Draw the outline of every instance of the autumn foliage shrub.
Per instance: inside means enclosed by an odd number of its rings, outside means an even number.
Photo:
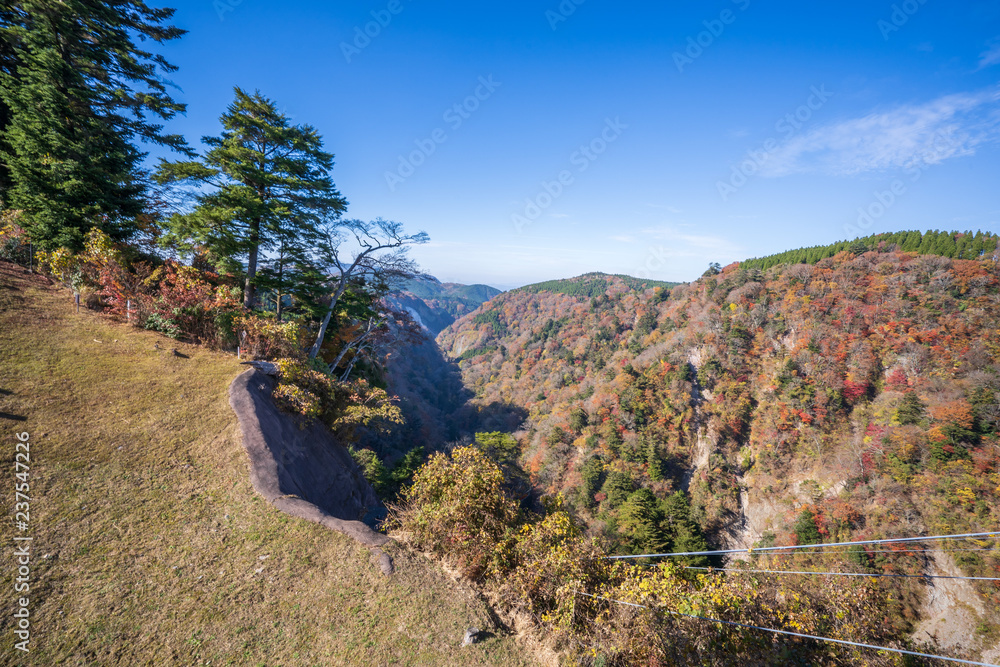
[[[402,492],[402,505],[396,509],[398,522],[410,542],[422,549],[430,551],[457,565],[468,577],[476,579],[505,572],[510,558],[508,542],[519,518],[519,507],[504,489],[504,476],[500,466],[475,447],[459,447],[450,454],[437,453],[415,474],[413,484]]]
[[[183,334],[197,342],[222,343],[232,338],[227,331],[221,330],[219,325],[228,322],[224,315],[241,311],[241,293],[237,287],[217,283],[218,276],[168,260],[144,282],[157,284],[158,290],[145,299],[151,311],[174,323]]]
[[[168,336],[219,347],[230,347],[236,341],[233,330],[235,317],[242,313],[241,290],[219,275],[170,260],[161,263],[157,258],[139,256],[134,248],[115,242],[97,228],[87,233],[83,251],[75,254],[64,248],[36,254],[40,269],[72,289],[114,319],[161,332]]]
[[[394,401],[383,389],[372,386],[363,379],[348,382],[340,381],[325,373],[315,370],[299,359],[282,359],[277,362],[279,383],[273,394],[274,401],[281,409],[308,419],[316,419],[327,425],[346,442],[353,442],[357,428],[368,427],[378,430],[392,424],[401,424],[403,420],[401,411]]]
[[[304,327],[297,321],[280,322],[273,318],[250,314],[242,314],[233,319],[233,329],[240,342],[240,347],[244,356],[252,359],[303,358],[307,333]]]
[[[901,646],[894,630],[882,622],[888,602],[886,592],[868,581],[839,582],[823,578],[781,579],[761,577],[751,573],[697,573],[669,560],[651,569],[648,564],[604,559],[605,547],[597,538],[586,536],[557,495],[540,517],[521,511],[505,489],[502,468],[477,448],[468,447],[434,455],[414,476],[414,484],[403,492],[401,505],[393,508],[397,537],[460,567],[467,576],[474,578],[507,614],[525,617],[564,652],[570,664],[642,665],[722,665],[739,664],[902,665],[895,654],[878,655],[816,642],[777,640],[770,634],[692,618],[688,615],[835,638]]]

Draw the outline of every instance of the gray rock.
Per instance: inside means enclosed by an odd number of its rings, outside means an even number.
[[[394,564],[391,558],[388,554],[377,548],[373,548],[372,553],[373,557],[377,560],[380,569],[385,576],[391,576],[394,572]]]
[[[478,637],[480,630],[474,627],[471,627],[466,630],[462,645],[464,647],[475,643],[478,641]]]
[[[340,444],[327,427],[318,422],[308,423],[304,428],[291,416],[280,412],[270,397],[277,380],[256,369],[243,373],[234,380],[229,389],[230,403],[238,418],[243,437],[243,444],[250,460],[250,478],[254,489],[278,509],[293,516],[315,522],[342,533],[369,547],[379,547],[391,542],[387,536],[377,533],[357,519],[368,508],[379,504],[378,498],[345,447]]]
[[[278,366],[272,362],[260,361],[250,361],[241,363],[241,365],[248,365],[269,376],[277,376],[279,371]]]

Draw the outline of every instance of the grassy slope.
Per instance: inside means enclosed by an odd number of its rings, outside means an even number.
[[[340,535],[279,513],[255,494],[248,479],[248,464],[227,398],[228,383],[242,370],[233,357],[175,343],[155,334],[105,322],[91,312],[73,313],[68,293],[30,279],[10,264],[0,263],[0,415],[0,459],[2,466],[0,512],[12,518],[14,432],[32,433],[32,652],[27,657],[13,650],[10,611],[0,617],[0,664],[238,664],[242,665],[419,664],[527,664],[531,660],[511,637],[495,637],[473,647],[457,649],[466,626],[491,627],[485,607],[466,589],[424,560],[390,548],[399,571],[390,579],[382,577],[367,551]],[[13,559],[4,557],[0,577],[4,610],[12,610]],[[10,519],[3,521],[2,544],[12,545]],[[9,414],[27,417],[26,422],[11,421]],[[173,346],[191,358],[174,357]]]

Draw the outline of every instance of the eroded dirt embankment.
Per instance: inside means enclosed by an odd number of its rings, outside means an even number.
[[[322,424],[315,422],[303,428],[291,417],[278,411],[271,397],[277,381],[259,370],[249,370],[237,377],[229,387],[230,404],[237,415],[243,435],[243,443],[250,459],[250,477],[255,490],[276,507],[287,514],[315,522],[342,533],[369,547],[381,546],[391,541],[385,536],[376,532],[359,519],[370,509],[379,506],[379,500],[349,453]]]

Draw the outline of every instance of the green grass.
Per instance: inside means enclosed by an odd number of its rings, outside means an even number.
[[[227,386],[242,369],[234,357],[180,344],[156,334],[106,322],[94,312],[73,313],[71,294],[0,262],[0,452],[4,550],[12,544],[14,432],[31,433],[32,639],[29,655],[13,650],[13,558],[4,558],[0,570],[3,610],[0,620],[0,664],[245,665],[405,665],[532,664],[533,657],[504,632],[470,648],[459,649],[465,627],[491,628],[489,610],[467,586],[456,582],[427,560],[395,546],[389,548],[398,570],[390,579],[382,576],[367,550],[338,534],[278,512],[253,492],[236,420],[228,404]],[[173,347],[189,358],[174,356]]]

